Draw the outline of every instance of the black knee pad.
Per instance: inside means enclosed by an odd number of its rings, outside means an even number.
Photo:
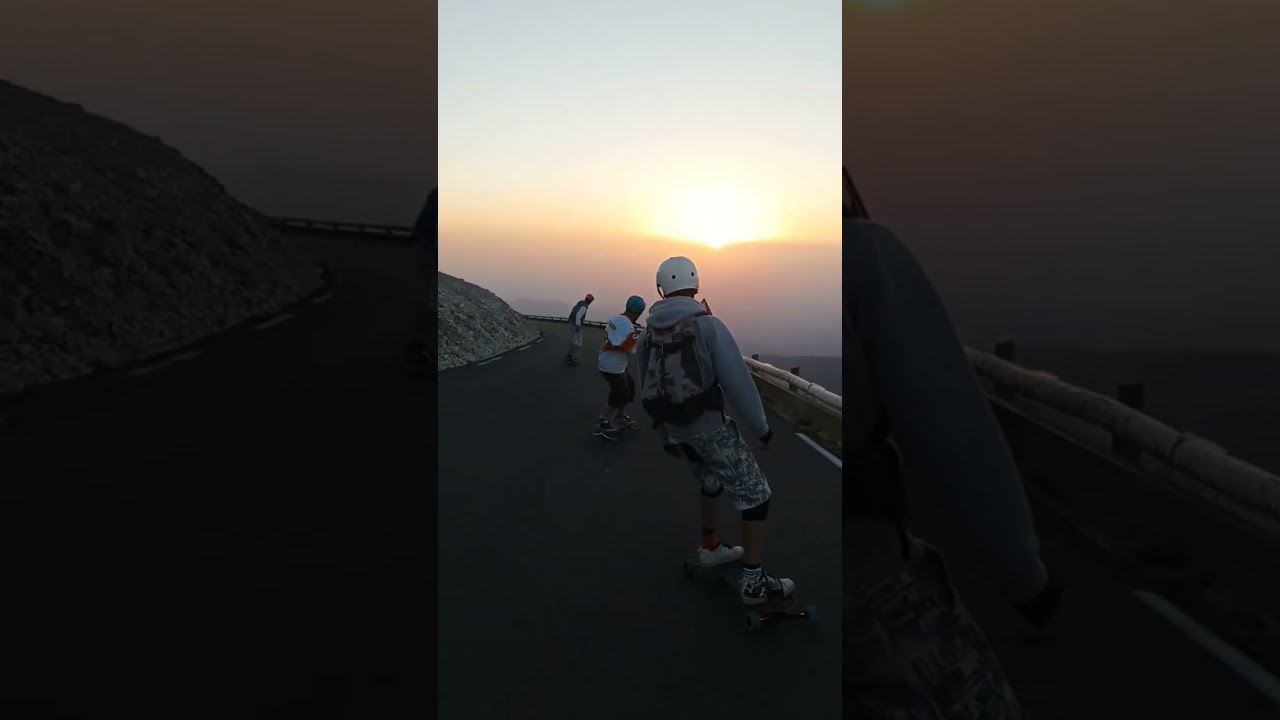
[[[761,504],[753,508],[746,509],[742,511],[742,520],[751,522],[764,521],[767,519],[770,500],[767,499]]]
[[[706,487],[704,486],[700,489],[701,495],[708,498],[717,498],[721,496],[724,491],[724,486],[722,485],[713,491],[708,491]]]

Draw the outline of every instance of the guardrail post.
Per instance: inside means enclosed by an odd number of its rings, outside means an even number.
[[[1142,382],[1128,382],[1119,384],[1116,389],[1116,399],[1124,405],[1140,412],[1145,410],[1145,387]],[[1142,454],[1140,449],[1123,437],[1113,434],[1111,448],[1113,454],[1124,460],[1135,463],[1139,462]]]
[[[759,361],[759,354],[758,353],[756,354],[752,354],[750,358],[756,361]]]
[[[791,368],[790,369],[790,373],[798,377],[800,377],[800,368],[798,367],[793,367]]]

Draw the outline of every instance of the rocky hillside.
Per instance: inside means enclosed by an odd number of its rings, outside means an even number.
[[[0,81],[0,393],[123,364],[215,333],[250,317],[270,312],[316,288],[321,282],[313,266],[223,189],[216,180],[161,141],[79,108]]]
[[[490,291],[443,273],[439,273],[438,369],[443,370],[507,351],[536,339],[539,333],[523,316]]]

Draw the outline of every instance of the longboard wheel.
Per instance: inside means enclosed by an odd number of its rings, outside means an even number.
[[[754,612],[750,612],[746,614],[747,632],[754,632],[759,630],[762,624],[762,619],[760,615]]]
[[[807,622],[811,624],[818,622],[818,608],[814,605],[810,605],[805,608]]]

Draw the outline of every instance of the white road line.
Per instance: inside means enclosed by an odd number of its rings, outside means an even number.
[[[521,347],[516,350],[519,351],[523,351],[528,350],[531,346],[532,345],[527,345]]]
[[[842,460],[838,458],[815,442],[813,439],[802,433],[796,433],[796,436],[807,444],[820,454],[831,462],[837,467],[842,469]]]
[[[1190,639],[1219,660],[1274,703],[1280,706],[1280,681],[1263,667],[1184,613],[1163,597],[1157,594],[1143,591],[1133,591],[1135,597],[1185,634]]]
[[[497,361],[503,358],[502,356],[498,356],[493,358],[477,363],[477,366],[483,366]]]
[[[191,359],[198,356],[203,353],[203,350],[197,349],[178,354],[157,363],[131,370],[126,373],[129,376],[139,376],[151,373],[179,362]]]
[[[286,313],[253,326],[255,330],[263,330],[284,322],[292,318],[294,316],[290,313]]]
[[[332,298],[333,296],[332,292],[327,292],[315,298],[313,298],[312,302],[318,304],[326,301]]]

